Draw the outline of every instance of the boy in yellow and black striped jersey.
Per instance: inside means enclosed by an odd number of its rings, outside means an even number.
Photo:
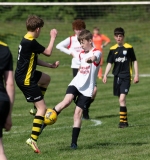
[[[126,99],[126,95],[128,94],[132,78],[132,63],[133,61],[135,75],[134,78],[134,83],[138,83],[139,81],[138,69],[138,65],[134,51],[133,47],[129,44],[128,43],[124,43],[124,33],[125,35],[124,29],[120,27],[121,28],[116,28],[114,31],[114,37],[117,43],[117,44],[111,47],[109,53],[107,60],[107,64],[105,72],[103,79],[103,83],[106,83],[107,81],[107,76],[111,68],[112,64],[114,64],[113,73],[114,77],[114,81],[113,88],[114,95],[119,97],[120,111],[120,119],[119,128],[121,128],[128,127],[127,114]]]
[[[57,68],[59,65],[59,61],[57,61],[52,64],[43,61],[38,58],[38,55],[41,53],[45,55],[46,56],[50,56],[52,53],[52,51],[55,39],[57,34],[57,30],[53,28],[50,32],[50,41],[47,47],[47,48],[39,44],[35,39],[39,37],[41,30],[41,29],[44,25],[44,21],[40,18],[38,16],[32,15],[30,16],[29,16],[26,22],[27,34],[25,35],[20,43],[18,53],[18,57],[17,66],[15,72],[15,80],[17,85],[23,93],[28,103],[29,102],[35,103],[34,104],[37,109],[37,111],[33,121],[33,124],[31,136],[26,142],[27,144],[31,146],[34,151],[34,152],[39,153],[40,151],[38,147],[36,142],[40,133],[42,124],[43,124],[45,112],[46,110],[46,105],[43,98],[45,92],[50,82],[50,76],[42,72],[36,70],[36,65],[39,65],[44,67],[53,68]]]

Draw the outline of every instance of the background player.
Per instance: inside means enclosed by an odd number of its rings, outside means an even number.
[[[0,160],[7,160],[7,159],[4,152],[3,144],[2,143],[3,129],[4,127],[6,131],[9,131],[11,128],[12,124],[12,120],[11,116],[13,104],[14,103],[15,91],[14,83],[13,70],[13,64],[12,55],[7,45],[4,43],[0,41]]]
[[[84,21],[80,19],[76,19],[78,20],[73,21],[72,26],[73,32],[74,30],[74,35],[71,36],[62,41],[58,44],[57,43],[56,48],[65,53],[72,56],[71,69],[72,67],[73,77],[75,77],[77,73],[80,66],[79,55],[82,50],[81,46],[77,38],[81,31],[85,29],[86,27],[86,25]]]
[[[57,60],[53,65],[43,61],[38,58],[38,54],[42,53],[46,56],[50,56],[52,53],[52,51],[55,39],[57,34],[57,30],[53,28],[50,32],[50,41],[47,48],[39,44],[36,40],[39,36],[42,28],[44,24],[43,20],[37,16],[33,15],[32,15],[30,16],[29,16],[26,22],[27,33],[22,40],[19,46],[18,58],[17,65],[15,73],[15,77],[16,83],[20,89],[23,93],[28,103],[29,102],[33,102],[37,109],[37,111],[35,117],[33,121],[32,133],[30,138],[26,141],[27,144],[31,146],[34,151],[34,152],[39,153],[40,151],[38,147],[36,142],[40,133],[43,122],[46,109],[46,105],[44,100],[43,97],[43,92],[45,92],[48,85],[50,81],[50,76],[42,72],[36,70],[36,65],[38,65],[50,68],[54,68],[58,67],[59,63]]]
[[[91,99],[95,83],[96,83],[97,72],[98,72],[100,62],[100,58],[101,54],[100,51],[93,48],[92,41],[92,32],[91,34],[89,30],[84,30],[79,34],[78,39],[83,50],[84,50],[80,55],[80,60],[81,62],[79,70],[77,74],[73,79],[69,85],[64,98],[63,101],[58,104],[54,107],[54,110],[58,113],[62,111],[62,110],[70,105],[73,99],[76,99],[75,102],[76,105],[74,113],[74,122],[72,132],[72,137],[71,148],[76,150],[77,146],[77,140],[80,132],[81,124],[81,120],[82,114],[84,107]]]
[[[107,60],[108,63],[106,67],[105,73],[103,79],[103,83],[106,83],[107,81],[107,76],[110,70],[113,63],[114,63],[113,73],[114,77],[114,84],[113,89],[114,95],[119,97],[120,111],[120,119],[119,128],[121,128],[128,127],[127,114],[126,99],[126,95],[128,94],[132,77],[132,61],[134,64],[134,68],[135,74],[134,79],[134,83],[138,83],[139,81],[138,69],[138,65],[134,51],[133,47],[129,44],[128,43],[124,43],[124,33],[125,35],[124,29],[120,27],[121,28],[116,28],[114,31],[114,37],[117,43],[118,44],[116,44],[110,48],[110,51]]]
[[[109,44],[110,43],[110,39],[105,35],[100,33],[100,31],[98,27],[94,27],[93,32],[93,43],[95,48],[101,51],[102,55],[100,65],[101,66],[98,73],[98,78],[101,79],[102,79],[102,66],[104,61],[103,48]]]

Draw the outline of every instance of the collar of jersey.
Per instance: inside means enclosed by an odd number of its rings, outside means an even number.
[[[24,37],[26,39],[33,40],[34,38],[31,34],[27,33]]]

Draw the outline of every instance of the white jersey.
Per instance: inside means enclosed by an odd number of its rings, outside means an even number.
[[[77,38],[77,35],[75,35],[70,37],[69,37],[62,41],[58,44],[57,43],[56,48],[65,53],[69,55],[72,54],[73,54],[74,57],[72,59],[71,68],[76,68],[78,69],[80,65],[79,55],[80,53],[83,49],[82,49],[80,44]]]
[[[87,97],[92,97],[93,90],[96,82],[97,75],[100,65],[101,52],[98,50],[94,48],[92,50],[87,53],[86,53],[82,51],[79,56],[81,61],[80,69],[79,70],[77,74],[73,79],[69,85],[70,86],[72,85],[76,87],[80,93]],[[93,56],[93,55],[97,57],[97,61],[96,61],[92,63],[87,63],[86,60],[88,58]]]

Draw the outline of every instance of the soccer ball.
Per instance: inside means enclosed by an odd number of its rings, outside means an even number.
[[[44,123],[47,125],[51,125],[55,123],[57,119],[57,114],[54,110],[49,108],[48,110],[47,108],[44,118]]]

